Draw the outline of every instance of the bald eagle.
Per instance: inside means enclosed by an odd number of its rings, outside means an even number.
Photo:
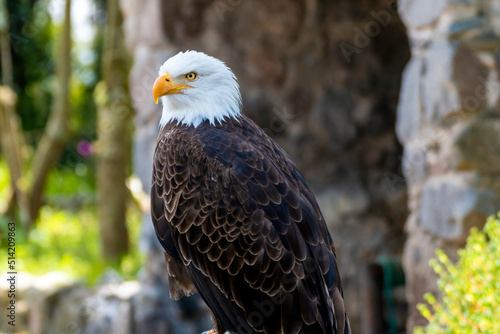
[[[175,299],[198,291],[212,312],[213,328],[209,333],[248,333],[287,334],[350,333],[349,322],[345,312],[342,288],[332,240],[317,202],[303,176],[287,153],[250,119],[241,114],[241,97],[237,80],[232,71],[221,61],[200,52],[188,51],[173,56],[162,65],[152,93],[157,104],[160,98],[163,104],[159,134],[154,155],[151,195],[152,219],[157,236],[165,251],[171,297]]]

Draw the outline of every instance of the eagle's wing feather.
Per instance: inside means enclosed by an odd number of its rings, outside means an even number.
[[[155,155],[152,192],[153,220],[157,235],[172,261],[183,261],[194,284],[214,314],[219,328],[237,332],[244,332],[289,333],[344,333],[344,312],[340,284],[332,241],[316,201],[303,177],[289,157],[264,132],[248,119],[242,117],[237,121],[232,121],[223,129],[202,124],[197,128],[165,129],[165,135],[160,136]]]

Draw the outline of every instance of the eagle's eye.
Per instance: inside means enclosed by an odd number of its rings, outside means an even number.
[[[185,75],[187,76],[185,76],[187,80],[192,81],[196,79],[197,78],[197,74],[195,72],[191,72],[187,74]]]

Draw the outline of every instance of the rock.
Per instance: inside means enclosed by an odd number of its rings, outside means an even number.
[[[170,321],[171,315],[167,314],[172,308],[168,306],[169,302],[168,298],[162,298],[162,295],[166,297],[169,289],[158,286],[144,286],[134,298],[133,302],[136,307],[134,311],[134,318],[137,328],[137,333],[167,333],[172,331],[172,327]]]
[[[453,72],[454,82],[458,91],[463,110],[467,114],[472,114],[484,109],[487,105],[487,96],[485,84],[489,74],[489,70],[481,62],[473,51],[464,44],[460,42],[453,57]]]
[[[467,171],[472,169],[460,164],[460,157],[454,144],[458,135],[464,127],[464,123],[462,117],[457,114],[452,116],[458,118],[453,120],[446,128],[440,127],[438,132],[436,131],[435,139],[431,144],[430,148],[426,157],[426,167],[429,175],[445,174],[450,171]]]
[[[500,35],[500,2],[496,1],[491,1],[490,4],[491,8],[490,9],[490,14],[489,18],[491,19],[491,25],[498,35],[499,33]]]
[[[416,139],[407,142],[405,146],[404,152],[402,160],[402,170],[407,181],[411,183],[417,182],[424,179],[428,175],[426,163],[427,157],[431,149],[432,141],[431,143],[432,138],[425,138],[420,140]]]
[[[329,90],[318,99],[316,104],[313,106],[311,114],[312,122],[314,125],[313,132],[319,141],[324,138],[327,142],[331,152],[338,152],[342,150],[356,138],[356,130],[352,116],[353,102],[349,92],[342,92]],[[328,128],[323,127],[326,124],[331,124]]]
[[[456,88],[453,83],[452,70],[452,60],[457,48],[443,38],[432,42],[429,48],[425,61],[425,74],[421,80],[423,108],[425,120],[430,123],[436,125],[441,125],[444,117],[461,108],[461,103]]]
[[[406,287],[406,294],[408,302],[409,316],[407,323],[409,328],[413,328],[413,326],[421,326],[427,323],[426,319],[417,311],[417,304],[423,302],[423,298],[424,294],[429,292],[433,293],[437,292],[436,284],[437,276],[429,265],[429,260],[435,257],[435,250],[437,246],[437,240],[420,230],[416,230],[407,238],[402,260],[405,273]]]
[[[477,185],[479,181],[478,177],[473,173],[455,173],[450,175],[436,176],[429,178],[422,190],[421,206],[419,213],[419,227],[435,236],[451,242],[463,242],[467,236],[471,227],[479,227],[485,224],[487,216],[496,212],[500,206],[500,199],[493,189],[479,188]]]
[[[447,0],[400,0],[398,3],[398,11],[406,26],[410,28],[418,28],[436,22],[447,5]]]
[[[100,277],[98,283],[98,285],[102,286],[107,285],[118,284],[123,283],[123,279],[120,275],[115,269],[109,268],[104,271],[104,272]]]
[[[80,285],[69,285],[64,287],[58,286],[52,295],[45,295],[41,294],[36,298],[28,298],[30,301],[30,332],[34,334],[39,333],[60,333],[77,332],[82,330],[83,324],[81,320],[82,310],[82,306],[89,293],[88,289]]]
[[[107,333],[122,334],[175,333],[198,334],[211,327],[211,320],[206,307],[198,296],[191,298],[185,298],[179,302],[171,300],[168,296],[168,286],[153,286],[142,284],[137,281],[124,281],[111,270],[106,273],[98,286],[92,288],[88,288],[61,273],[52,273],[42,276],[36,277],[23,273],[18,287],[16,299],[16,329],[36,334],[51,333],[66,333],[99,334]],[[10,332],[1,321],[0,330]],[[0,295],[0,305],[5,305],[3,297],[7,293]],[[0,292],[7,292],[1,284]]]
[[[488,52],[492,52],[497,51],[500,46],[500,34],[495,31],[491,29],[477,29],[467,34],[464,39],[464,43],[469,47],[477,51]]]
[[[123,282],[103,285],[98,288],[97,291],[85,300],[84,309],[87,318],[84,324],[84,328],[83,333],[94,334],[114,333],[121,334],[131,334],[133,326],[133,314],[132,297],[137,294],[140,288],[138,282]]]
[[[333,187],[316,195],[317,200],[325,219],[326,223],[338,222],[343,216],[361,213],[368,208],[370,199],[364,188],[358,182],[352,182],[353,178],[348,178],[341,183],[336,183],[335,187]]]
[[[157,286],[144,286],[138,294],[134,296],[133,303],[135,312],[134,317],[136,333],[183,333],[198,334],[212,327],[212,325],[208,310],[198,295],[188,298],[184,298],[179,301],[174,301],[168,297],[168,287]]]
[[[405,143],[417,136],[421,121],[422,113],[421,94],[422,94],[420,78],[423,73],[423,60],[418,58],[412,58],[403,72],[397,115],[396,132],[400,142]]]
[[[44,310],[49,312],[51,319],[48,324],[48,328],[44,328],[41,333],[82,333],[84,325],[83,305],[86,299],[89,295],[89,290],[83,286],[71,286],[60,290],[56,299],[52,299],[51,303],[45,305]]]
[[[478,17],[470,17],[472,18],[468,18],[460,19],[456,20],[449,25],[447,33],[448,33],[448,37],[451,39],[456,39],[458,38],[472,29],[478,28],[483,21]]]
[[[477,15],[477,8],[470,6],[458,5],[456,6],[450,6],[443,12],[434,28],[434,34],[433,39],[444,39],[455,40],[460,39],[474,30],[479,29],[480,26],[485,24],[484,20]]]
[[[458,168],[473,168],[485,173],[496,172],[500,172],[500,118],[496,117],[476,117],[470,121],[457,137],[454,143],[460,155]]]

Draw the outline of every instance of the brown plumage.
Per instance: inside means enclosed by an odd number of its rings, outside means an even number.
[[[153,177],[151,192],[152,216],[157,236],[165,250],[171,297],[176,298],[198,291],[213,313],[214,328],[217,332],[283,334],[351,333],[345,312],[340,278],[336,262],[333,242],[314,196],[300,172],[289,156],[253,122],[245,116],[240,115],[210,124],[208,119],[196,126],[170,122],[163,127],[159,135],[154,156]]]

